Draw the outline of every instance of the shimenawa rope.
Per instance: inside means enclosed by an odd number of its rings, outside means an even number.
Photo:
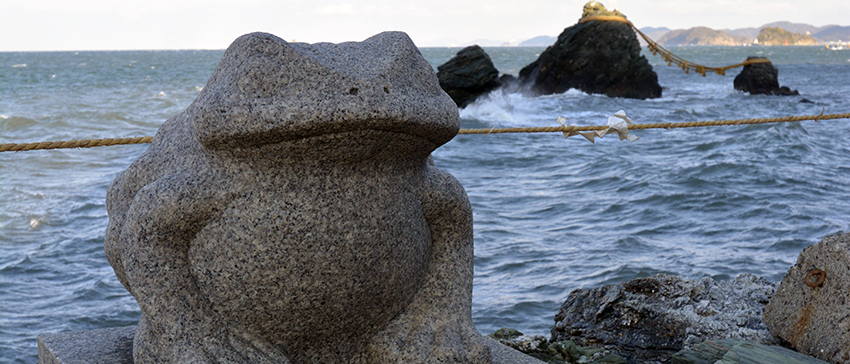
[[[743,125],[788,122],[811,120],[815,121],[841,119],[850,119],[850,113],[832,114],[822,114],[816,115],[791,116],[778,118],[764,118],[708,121],[628,124],[628,130],[647,129],[668,129],[715,126]],[[150,143],[154,137],[146,136],[145,137],[114,139],[77,140],[48,142],[0,144],[0,152],[71,148],[83,148],[103,146]],[[596,131],[606,129],[610,127],[605,125],[581,126],[542,127],[473,129],[460,129],[458,134],[486,134],[513,133],[532,133]]]

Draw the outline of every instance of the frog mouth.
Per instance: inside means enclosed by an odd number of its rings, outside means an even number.
[[[412,112],[404,109],[392,110],[369,109],[369,105],[341,108],[328,108],[316,110],[306,110],[302,108],[291,108],[271,107],[256,100],[231,102],[213,109],[201,109],[192,120],[195,134],[205,147],[216,150],[253,147],[327,135],[348,133],[371,130],[406,134],[416,137],[426,139],[439,147],[453,138],[459,130],[459,117],[457,109],[453,103],[451,109],[432,111],[427,114]]]

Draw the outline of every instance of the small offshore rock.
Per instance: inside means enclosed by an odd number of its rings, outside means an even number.
[[[441,87],[461,109],[472,102],[480,96],[498,88],[501,84],[498,71],[493,64],[488,54],[477,44],[463,49],[447,62],[438,67],[437,77]]]
[[[640,45],[632,28],[625,23],[610,21],[589,21],[568,27],[560,34],[556,43],[546,49],[536,61],[523,68],[519,74],[519,81],[536,94],[549,94],[562,93],[572,88],[589,93],[602,94],[612,97],[643,99],[662,97],[662,89],[658,82],[658,77],[645,57],[640,54]]]
[[[798,351],[832,363],[850,363],[850,234],[840,233],[825,238],[821,241],[806,248],[801,252],[795,265],[790,268],[764,312],[764,320],[772,334],[787,341]]]
[[[735,78],[733,82],[734,88],[755,95],[761,94],[787,96],[799,95],[798,91],[792,90],[786,86],[780,87],[778,80],[778,69],[770,62],[764,63],[756,63],[745,65],[742,70]],[[746,61],[757,59],[767,59],[763,57],[749,56]]]
[[[677,276],[661,274],[651,277],[636,279],[628,282],[591,289],[579,289],[572,292],[562,306],[555,318],[556,323],[551,333],[550,342],[571,340],[580,345],[591,345],[606,348],[632,362],[667,362],[676,352],[707,340],[727,338],[738,338],[764,344],[778,344],[778,340],[771,336],[761,318],[763,308],[775,291],[776,284],[763,278],[748,274],[743,274],[729,281],[716,281],[708,277],[697,280],[687,280]]]

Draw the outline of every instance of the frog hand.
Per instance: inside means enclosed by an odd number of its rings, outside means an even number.
[[[372,338],[363,362],[370,363],[460,363],[491,364],[492,360],[489,347],[485,339],[474,326],[471,319],[473,263],[472,212],[467,196],[460,183],[451,175],[429,166],[429,176],[420,198],[424,214],[429,225],[433,243],[429,266],[422,285],[412,303],[382,331]]]

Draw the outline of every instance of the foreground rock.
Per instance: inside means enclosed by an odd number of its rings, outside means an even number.
[[[757,95],[761,94],[787,96],[798,95],[800,93],[787,87],[780,87],[778,80],[778,69],[770,62],[765,63],[755,63],[744,66],[741,72],[734,78],[733,85],[736,90],[747,92],[753,95]],[[755,57],[751,56],[746,59],[749,60],[761,59],[766,60],[764,57]]]
[[[304,44],[287,42],[270,34],[254,33],[240,37],[227,50],[201,93],[186,110],[164,122],[149,148],[111,183],[106,200],[109,222],[104,244],[106,255],[117,276],[139,304],[142,316],[135,330],[133,353],[135,364],[164,363],[462,363],[475,364],[535,362],[489,340],[477,331],[471,320],[473,265],[472,209],[461,184],[429,162],[431,151],[453,138],[459,129],[458,109],[441,89],[432,68],[405,33],[387,31],[361,42]]]
[[[548,94],[561,93],[573,88],[589,93],[602,94],[612,97],[643,99],[662,97],[662,89],[658,82],[658,77],[646,59],[640,53],[640,46],[635,33],[629,25],[613,21],[589,21],[566,28],[559,36],[557,42],[545,50],[538,59],[521,70],[518,78],[521,83],[537,94]]]
[[[496,340],[501,344],[549,363],[590,364],[628,364],[623,358],[612,353],[608,350],[591,346],[583,347],[577,345],[571,341],[548,342],[543,335],[524,335],[519,331],[508,328],[503,328],[488,336]]]
[[[671,360],[671,364],[828,364],[824,361],[778,346],[771,346],[734,339],[722,339],[703,342],[693,347],[682,351],[673,356]]]
[[[834,363],[850,363],[850,234],[836,234],[804,249],[800,254],[796,263],[787,273],[764,312],[764,319],[772,334],[787,341],[798,351]]]
[[[570,340],[579,345],[591,345],[606,348],[627,359],[630,363],[659,362],[668,362],[674,353],[707,340],[727,338],[737,338],[763,344],[775,344],[779,341],[771,336],[761,318],[763,308],[773,294],[776,284],[762,278],[747,274],[741,275],[730,281],[718,282],[708,277],[697,280],[686,280],[676,276],[660,274],[652,277],[636,279],[622,284],[609,285],[594,289],[581,289],[572,292],[555,318],[556,323],[551,334],[550,342]]]
[[[497,88],[501,85],[499,78],[499,72],[493,64],[489,56],[480,46],[474,45],[462,49],[457,55],[438,67],[437,76],[441,87],[460,108],[464,107],[479,97]]]

